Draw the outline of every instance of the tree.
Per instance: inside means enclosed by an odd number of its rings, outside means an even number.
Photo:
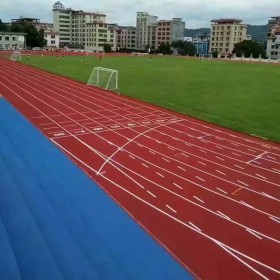
[[[7,31],[8,27],[5,23],[4,24],[0,18],[0,31]]]
[[[172,53],[170,44],[168,43],[163,43],[165,42],[161,43],[158,49],[158,52],[163,54],[166,55],[170,55]]]
[[[111,53],[112,49],[110,44],[104,44],[103,49],[104,47],[104,52],[107,53]]]
[[[232,52],[233,53],[240,57],[240,56],[244,55],[246,57],[250,57],[252,54],[253,58],[257,58],[261,55],[262,59],[266,57],[266,53],[265,49],[263,45],[256,42],[257,41],[249,40],[245,40],[241,42],[236,44]]]
[[[195,56],[196,52],[196,49],[193,43],[192,42],[180,41],[174,41],[176,42],[172,42],[172,47],[177,48],[179,53],[182,55],[186,55]]]

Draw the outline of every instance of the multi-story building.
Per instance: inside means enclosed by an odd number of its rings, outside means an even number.
[[[104,44],[110,44],[113,49],[117,48],[116,47],[116,30],[109,25],[106,21],[106,15],[104,14],[72,10],[71,8],[65,8],[62,3],[56,2],[53,7],[53,11],[54,31],[59,32],[60,38],[60,47],[72,45],[83,48],[90,51],[103,51]]]
[[[11,24],[29,24],[34,26],[38,31],[42,29],[45,30],[52,28],[54,26],[50,23],[41,23],[39,19],[35,18],[25,18],[21,17],[18,19],[11,19]]]
[[[46,31],[44,31],[44,38],[46,41],[46,47],[49,48],[59,48],[59,32],[54,32],[50,30]]]
[[[157,48],[163,43],[167,44],[171,44],[174,41],[184,41],[184,39],[185,22],[183,22],[181,18],[174,18],[171,20],[162,20],[158,21],[157,25],[156,34],[156,48]]]
[[[242,20],[236,19],[213,19],[211,26],[210,42],[209,53],[217,52],[223,56],[224,55],[226,56],[231,53],[234,48],[234,45],[245,40],[247,31],[247,25],[242,23]]]
[[[174,18],[171,20],[158,20],[157,16],[150,15],[145,12],[137,12],[136,31],[136,48],[140,50],[149,50],[157,49],[161,43],[170,44],[174,41],[184,40],[185,21],[184,23],[181,18]]]
[[[156,32],[157,21],[158,17],[157,16],[149,15],[148,13],[144,12],[137,12],[136,25],[136,49],[141,50],[146,50],[149,48],[155,48],[156,40],[156,36],[155,32]]]
[[[208,54],[209,52],[210,34],[199,34],[194,38],[193,39],[192,43],[193,43],[196,49],[196,54],[199,55],[199,56]]]
[[[267,42],[267,46],[266,53],[267,57],[271,58],[272,59],[280,59],[280,16],[278,17],[272,17],[272,19],[268,21],[268,27]]]
[[[136,27],[130,26],[118,26],[117,31],[117,45],[118,49],[136,50]]]
[[[12,49],[21,49],[25,48],[26,44],[26,33],[8,32],[0,32],[0,50],[7,49],[5,50]]]

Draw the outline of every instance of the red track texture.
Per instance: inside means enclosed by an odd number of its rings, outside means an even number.
[[[81,84],[77,82],[10,61],[0,59],[0,93],[21,112],[95,181],[163,246],[198,279],[280,279],[280,145],[235,132],[110,92]]]

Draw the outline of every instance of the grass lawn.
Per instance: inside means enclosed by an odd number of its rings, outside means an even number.
[[[101,61],[91,56],[86,57],[88,64],[81,63],[82,57],[68,56],[58,62],[55,57],[49,56],[31,56],[30,62],[23,55],[22,62],[27,63],[39,68],[85,82],[87,81],[94,66],[100,66],[119,70],[119,90],[122,94],[146,101],[188,115],[239,131],[264,137],[274,141],[280,141],[280,65],[221,61],[215,60],[199,60],[176,57],[154,57],[151,63],[147,57],[105,57]]]

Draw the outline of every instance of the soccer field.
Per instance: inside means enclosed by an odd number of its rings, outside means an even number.
[[[154,56],[151,62],[148,57],[134,57],[126,56],[120,57],[106,56],[100,60],[92,56],[65,56],[63,60],[57,61],[56,56],[47,56],[43,57],[32,55],[29,62],[26,56],[22,56],[22,62],[30,65],[84,82],[86,83],[94,66],[100,66],[119,70],[119,93],[151,103],[213,123],[239,131],[260,136],[276,141],[280,141],[280,92],[280,70],[279,65],[211,60],[200,60],[177,57]],[[81,62],[82,57],[86,59],[87,64]]]

